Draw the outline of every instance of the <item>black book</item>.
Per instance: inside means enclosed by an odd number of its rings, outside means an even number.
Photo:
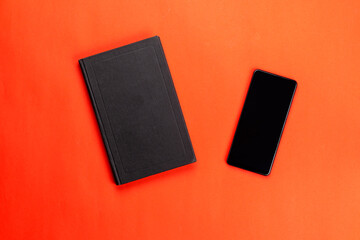
[[[196,161],[194,152],[167,63],[159,37],[155,36],[141,41],[79,60],[96,116],[116,182],[119,185],[191,163]]]

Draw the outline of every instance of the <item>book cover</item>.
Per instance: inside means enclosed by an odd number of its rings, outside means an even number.
[[[197,161],[194,152],[171,76],[159,37],[155,36],[141,41],[95,55],[79,60],[96,116],[103,140],[112,169],[116,184],[123,184]]]

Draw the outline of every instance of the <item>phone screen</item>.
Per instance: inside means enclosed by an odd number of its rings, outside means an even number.
[[[296,81],[259,70],[256,70],[253,75],[243,108],[234,137],[228,157],[228,164],[264,175],[269,175],[272,167],[275,156],[286,120],[297,85]]]

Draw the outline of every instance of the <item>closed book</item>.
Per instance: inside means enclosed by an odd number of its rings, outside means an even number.
[[[164,53],[159,37],[155,36],[141,41],[95,55],[79,60],[103,140],[115,179],[116,184],[122,184],[195,162],[196,160],[192,145]]]

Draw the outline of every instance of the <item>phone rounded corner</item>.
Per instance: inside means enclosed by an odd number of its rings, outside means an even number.
[[[259,72],[260,73],[264,71],[258,68],[257,68],[253,71],[253,75],[254,75]]]
[[[231,162],[231,161],[228,157],[226,160],[226,164],[230,166],[234,166]]]

